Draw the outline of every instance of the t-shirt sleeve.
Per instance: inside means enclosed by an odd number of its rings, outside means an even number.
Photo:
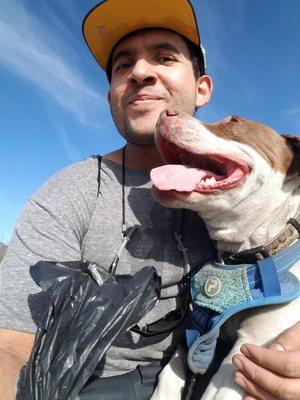
[[[37,325],[41,319],[48,304],[47,298],[41,291],[30,276],[29,267],[40,260],[59,261],[70,261],[81,260],[82,254],[82,244],[94,209],[97,192],[97,160],[90,158],[90,159],[77,163],[63,170],[50,179],[40,190],[31,197],[25,206],[17,222],[13,236],[5,256],[0,266],[0,327],[34,333]]]

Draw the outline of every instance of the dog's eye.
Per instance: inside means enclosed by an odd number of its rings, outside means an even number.
[[[240,121],[238,117],[236,116],[231,116],[230,122],[239,122]]]

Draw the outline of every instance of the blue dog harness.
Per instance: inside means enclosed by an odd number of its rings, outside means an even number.
[[[190,287],[193,310],[192,315],[193,329],[187,331],[188,355],[188,366],[195,373],[205,373],[213,358],[221,325],[230,317],[240,311],[251,308],[274,304],[287,303],[300,295],[300,282],[289,270],[300,258],[300,239],[290,246],[273,256],[267,257],[252,264],[226,265],[215,262],[208,263],[192,273]]]

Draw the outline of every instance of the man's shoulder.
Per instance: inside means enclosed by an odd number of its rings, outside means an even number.
[[[81,160],[70,165],[60,170],[52,176],[49,180],[56,179],[69,179],[73,180],[81,177],[85,178],[89,176],[94,176],[97,171],[98,167],[98,161],[96,156],[91,156],[91,157]]]
[[[72,164],[60,170],[53,175],[35,192],[31,198],[38,201],[42,200],[48,203],[52,201],[62,200],[64,198],[70,199],[84,196],[85,197],[94,198],[97,194],[97,180],[98,162],[96,158],[90,157],[86,159]]]
[[[50,177],[45,183],[45,185],[69,185],[69,184],[77,186],[82,185],[86,186],[97,177],[98,163],[97,159],[93,157],[89,157],[89,158],[79,161],[68,166],[60,170]]]

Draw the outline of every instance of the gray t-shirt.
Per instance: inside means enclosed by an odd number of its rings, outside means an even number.
[[[45,299],[29,274],[29,266],[40,260],[63,261],[88,260],[99,264],[108,269],[121,243],[122,237],[122,168],[117,164],[108,160],[103,160],[101,166],[101,181],[99,197],[97,180],[98,164],[96,159],[90,158],[73,165],[57,173],[36,193],[28,201],[17,223],[13,237],[5,257],[0,266],[0,327],[27,332],[36,332],[36,327],[45,310]],[[166,208],[157,203],[152,195],[148,171],[126,168],[126,203],[125,210],[127,226],[138,226],[122,254],[118,266],[117,274],[133,274],[146,265],[154,266],[162,279],[162,300],[139,322],[140,326],[156,320],[177,307],[181,300],[179,283],[183,274],[183,258],[174,239],[174,227],[179,210]],[[182,334],[181,328],[162,340],[160,336],[145,338],[135,333],[129,332],[107,351],[105,359],[96,371],[99,376],[110,376],[127,372],[135,368],[138,364],[143,365],[170,355]],[[213,247],[203,223],[197,214],[185,211],[183,221],[182,236],[192,267],[202,264],[213,251]]]

